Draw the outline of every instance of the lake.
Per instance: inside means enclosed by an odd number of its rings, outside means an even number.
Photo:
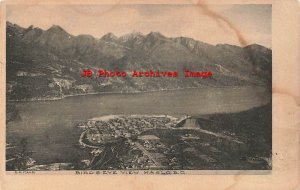
[[[79,96],[69,97],[64,99],[52,101],[20,102],[9,103],[14,104],[19,112],[21,119],[17,121],[12,121],[7,124],[7,143],[18,144],[22,138],[28,138],[28,149],[34,152],[32,156],[39,164],[43,164],[57,162],[73,162],[88,155],[88,151],[80,149],[78,144],[78,140],[82,130],[76,127],[79,122],[83,122],[90,118],[113,114],[118,115],[130,114],[159,115],[164,114],[174,116],[193,115],[193,116],[217,113],[221,113],[238,112],[266,104],[271,101],[271,96],[264,87],[239,87],[217,88],[207,87],[203,88],[165,91],[129,94],[103,94]]]

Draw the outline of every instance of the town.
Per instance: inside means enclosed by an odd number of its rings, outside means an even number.
[[[179,164],[176,158],[169,160],[165,154],[168,154],[170,151],[168,147],[160,141],[160,138],[155,135],[149,134],[146,131],[172,129],[180,119],[169,116],[115,116],[109,116],[111,117],[91,119],[84,125],[86,130],[84,131],[80,141],[82,146],[85,147],[93,148],[92,153],[95,158],[87,163],[91,164],[96,157],[102,155],[104,150],[108,152],[105,153],[107,156],[109,151],[112,156],[116,145],[120,139],[126,139],[126,142],[121,142],[123,150],[127,150],[123,155],[122,151],[118,151],[118,155],[119,169],[155,169],[170,168],[172,165],[174,169]],[[103,146],[112,146],[111,150],[108,151]],[[97,165],[101,165],[99,162]]]
[[[127,115],[111,115],[92,119],[79,126],[84,129],[79,141],[82,147],[91,149],[91,159],[81,161],[86,164],[81,169],[110,170],[110,169],[131,170],[174,170],[193,169],[205,165],[209,168],[221,169],[225,167],[222,161],[227,160],[231,162],[240,162],[240,160],[232,161],[232,156],[226,153],[232,149],[245,149],[244,143],[230,137],[225,134],[214,133],[210,131],[203,130],[197,125],[197,120],[186,116],[180,118],[164,115],[157,116],[135,115],[125,116]]]

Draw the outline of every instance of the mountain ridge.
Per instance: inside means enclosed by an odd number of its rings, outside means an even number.
[[[105,36],[113,35],[115,37],[119,39],[126,36],[131,36],[129,35],[135,34],[141,36],[156,35],[160,35],[164,37],[166,37],[157,31],[152,31],[147,34],[144,34],[140,32],[134,31],[130,33],[125,34],[120,36],[119,37],[112,32],[109,32],[105,34],[99,38],[92,36],[94,35],[87,34],[83,34],[73,35],[68,32],[60,26],[55,24],[50,27],[49,28],[44,30],[38,27],[33,26],[35,25],[31,25],[28,27],[22,27],[17,24],[13,24],[12,22],[8,21],[6,21],[6,26],[12,27],[12,26],[25,29],[37,29],[45,31],[50,30],[58,30],[63,31],[70,35],[70,36],[77,37],[85,35],[83,36],[90,36],[97,40],[98,38],[98,40],[104,37]],[[270,50],[272,49],[270,47],[266,47],[260,44],[252,43],[254,44],[249,44],[243,47],[236,45],[229,44],[223,43],[219,43],[211,46],[221,46],[226,45],[244,48],[248,46],[252,46],[254,45],[263,47]],[[196,40],[191,37],[177,36],[179,37],[169,37],[169,39],[174,39],[183,38],[190,39],[196,41],[201,42],[205,44],[212,45],[208,43],[202,41]]]
[[[98,92],[117,91],[130,92],[148,90],[156,90],[208,86],[271,85],[272,51],[264,46],[254,44],[243,47],[227,44],[212,45],[187,37],[181,37],[169,38],[158,32],[151,32],[145,35],[135,32],[118,37],[112,33],[105,34],[100,38],[85,34],[75,36],[70,34],[57,24],[45,30],[32,26],[26,28],[7,22],[7,82],[7,93],[8,99],[16,100],[33,99],[48,99],[77,94]],[[141,70],[166,70],[182,71],[186,69],[193,70],[212,71],[215,75],[211,80],[188,79],[181,77],[174,79],[152,79],[140,78],[136,79],[130,78],[102,78],[88,79],[80,77],[80,73],[85,68],[113,70],[117,68],[124,71]]]

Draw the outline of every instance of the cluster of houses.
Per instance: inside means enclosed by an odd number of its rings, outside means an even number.
[[[107,120],[109,121],[97,120],[89,120],[87,124],[88,134],[88,140],[93,143],[100,143],[107,140],[114,138],[121,137],[129,138],[135,135],[136,136],[145,131],[150,129],[165,128],[167,124],[171,122],[170,118],[166,117],[145,117],[141,116],[139,117],[123,116],[118,117]]]
[[[145,134],[147,130],[163,129],[170,128],[171,124],[175,125],[174,121],[167,117],[128,116],[120,116],[104,120],[99,119],[97,120],[89,120],[86,126],[87,138],[92,144],[100,144],[111,139],[115,139],[119,137],[124,137],[128,139],[123,146],[127,146],[130,151],[125,154],[119,155],[120,165],[121,169],[160,169],[164,168],[168,169],[175,168],[180,169],[179,161],[173,154],[170,147],[161,142],[161,140],[158,136],[151,134]],[[187,139],[195,137],[187,135]],[[134,141],[132,137],[136,137]]]

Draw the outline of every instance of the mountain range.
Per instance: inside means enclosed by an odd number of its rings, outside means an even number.
[[[135,92],[209,86],[217,86],[221,87],[228,86],[260,85],[271,86],[272,58],[272,50],[258,44],[254,44],[243,47],[225,44],[212,45],[186,37],[169,38],[158,32],[151,32],[145,35],[137,32],[118,37],[111,32],[99,38],[88,35],[82,35],[74,36],[65,31],[62,27],[55,25],[46,30],[32,26],[25,28],[6,22],[6,38],[7,100],[35,100],[61,98],[70,95],[104,92]],[[184,70],[211,71],[215,74],[211,79],[186,78],[182,76],[171,78],[153,78],[135,77],[114,78],[100,77],[84,78],[79,75],[85,69],[97,70],[101,69],[112,70],[116,69],[129,72],[133,70],[146,71],[151,69],[157,71],[176,71],[180,72]]]

